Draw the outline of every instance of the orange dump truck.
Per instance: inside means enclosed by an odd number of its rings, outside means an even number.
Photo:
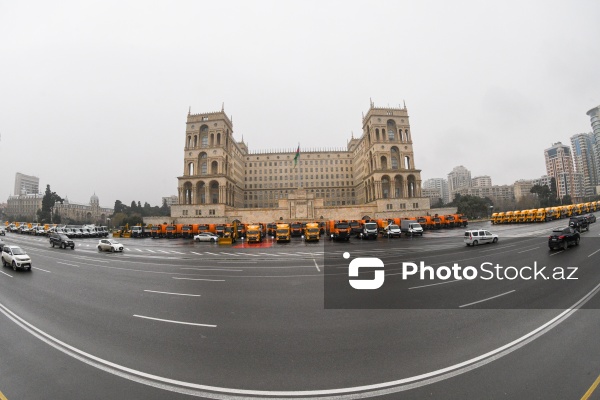
[[[305,241],[319,241],[320,237],[319,223],[307,223],[305,228],[304,235]]]

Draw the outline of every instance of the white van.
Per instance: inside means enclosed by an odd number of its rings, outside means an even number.
[[[492,233],[486,230],[470,230],[465,232],[464,237],[464,241],[468,247],[472,245],[476,246],[479,244],[494,243],[498,243],[498,235]]]

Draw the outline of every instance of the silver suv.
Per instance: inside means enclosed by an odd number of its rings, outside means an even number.
[[[465,232],[464,237],[464,241],[468,247],[472,245],[476,246],[479,244],[494,243],[498,243],[498,235],[492,233],[486,230],[469,230]]]
[[[26,269],[31,271],[31,258],[27,255],[25,251],[18,246],[7,245],[3,247],[2,254],[2,262],[3,266],[11,266],[15,271],[19,268]]]

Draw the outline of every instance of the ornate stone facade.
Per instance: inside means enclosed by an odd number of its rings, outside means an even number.
[[[219,221],[244,220],[305,220],[346,218],[357,219],[369,213],[372,218],[378,215],[425,215],[429,210],[429,199],[421,195],[421,172],[416,166],[407,108],[378,108],[372,103],[362,122],[363,133],[360,138],[351,138],[345,148],[329,149],[309,148],[301,144],[299,161],[295,163],[296,148],[280,151],[249,151],[243,139],[239,142],[233,139],[233,123],[224,111],[196,114],[188,113],[185,136],[183,174],[177,178],[179,204],[171,206],[173,220],[190,223],[198,219]]]

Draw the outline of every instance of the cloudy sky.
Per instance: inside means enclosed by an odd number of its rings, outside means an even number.
[[[543,151],[556,141],[567,143],[573,134],[591,131],[587,110],[600,105],[599,1],[595,0],[555,1],[175,1],[0,1],[0,203],[13,194],[15,172],[39,177],[42,192],[47,186],[72,202],[87,203],[94,192],[103,206],[112,207],[117,198],[127,204],[134,200],[160,205],[161,197],[177,193],[177,176],[182,175],[185,122],[189,107],[195,113],[224,110],[233,119],[235,140],[245,139],[251,150],[305,147],[341,147],[353,135],[361,135],[361,115],[368,111],[370,99],[378,106],[397,106],[406,102],[410,118],[417,168],[422,169],[422,178],[445,177],[458,164],[471,169],[473,176],[490,175],[494,184],[509,184],[520,178],[537,178],[545,173]]]

